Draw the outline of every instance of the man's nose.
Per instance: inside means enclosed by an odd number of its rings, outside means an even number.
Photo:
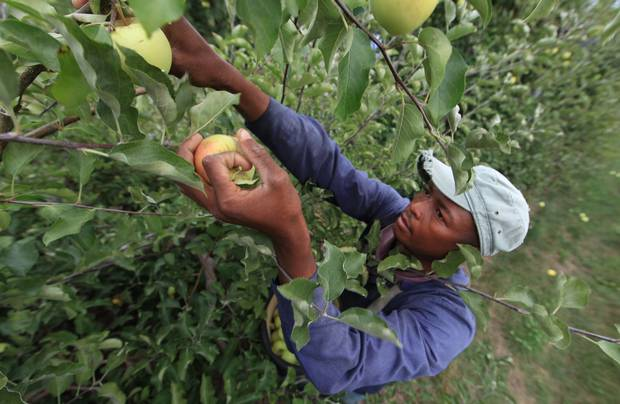
[[[411,203],[409,207],[409,209],[411,213],[416,220],[420,220],[422,218],[423,212],[429,199],[425,198]]]

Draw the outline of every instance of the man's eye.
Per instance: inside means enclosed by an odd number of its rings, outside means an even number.
[[[436,212],[438,218],[443,220],[443,216],[441,210],[439,209],[437,209]]]

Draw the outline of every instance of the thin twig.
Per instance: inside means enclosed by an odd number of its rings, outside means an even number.
[[[280,104],[284,104],[285,96],[286,92],[286,88],[288,76],[290,65],[290,63],[287,63],[285,67],[284,73],[283,76],[282,91]]]
[[[119,209],[98,207],[81,204],[56,202],[42,202],[26,201],[9,199],[7,200],[0,200],[0,204],[5,204],[20,205],[34,207],[61,206],[73,207],[75,208],[93,210],[111,213],[116,213],[137,216],[149,216],[172,217],[181,217],[177,214],[165,214],[154,212],[134,211]]]
[[[114,144],[102,144],[80,143],[65,141],[58,141],[25,136],[21,136],[15,133],[4,133],[0,135],[0,141],[23,143],[62,148],[67,149],[82,149],[86,148],[91,149],[110,149],[114,147]]]
[[[528,315],[532,313],[529,311],[496,298],[487,293],[462,284],[456,283],[443,279],[437,279],[447,285],[456,288],[461,288],[478,295],[484,298],[499,304],[521,314]],[[613,338],[591,332],[574,327],[568,326],[568,330],[573,333],[583,336],[594,338],[611,343],[620,345],[620,338]]]

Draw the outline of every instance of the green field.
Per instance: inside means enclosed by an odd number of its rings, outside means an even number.
[[[620,173],[620,143],[616,137],[601,149],[595,169],[572,178],[561,178],[555,188],[542,195],[529,196],[530,204],[534,206],[532,227],[525,245],[514,254],[500,256],[489,261],[485,273],[475,285],[482,290],[500,293],[515,285],[528,285],[538,300],[545,302],[557,279],[546,274],[548,269],[583,278],[593,290],[586,310],[562,310],[560,315],[568,324],[612,337],[617,336],[614,324],[620,322],[620,308],[618,304],[620,255],[617,250],[620,243]],[[490,318],[484,327],[479,327],[475,343],[439,377],[393,386],[367,402],[407,402],[415,401],[470,402],[567,403],[614,403],[619,393],[620,367],[602,353],[595,345],[575,335],[569,349],[561,351],[548,344],[540,329],[532,320],[492,303],[483,303],[482,307],[489,312]],[[585,213],[590,221],[584,222],[579,213]],[[538,206],[544,201],[544,209]]]

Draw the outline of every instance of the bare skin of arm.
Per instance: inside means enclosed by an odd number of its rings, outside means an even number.
[[[213,51],[208,43],[185,18],[183,18],[162,28],[173,48],[173,67],[171,73],[180,77],[187,72],[193,85],[201,87],[207,87],[219,90],[223,90],[240,95],[240,103],[237,108],[247,121],[252,122],[259,118],[267,109],[269,102],[269,96],[248,80],[234,67],[220,57]]]

